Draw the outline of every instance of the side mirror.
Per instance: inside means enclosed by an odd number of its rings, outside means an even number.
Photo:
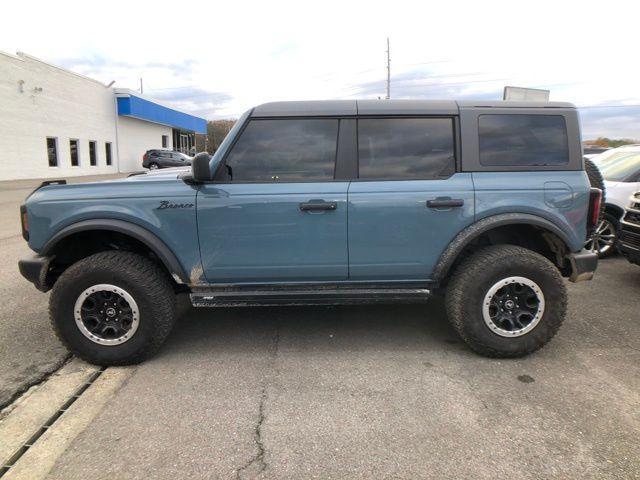
[[[199,182],[203,182],[208,181],[212,179],[212,171],[210,167],[211,156],[206,152],[201,152],[194,156],[191,164],[192,170],[192,174],[193,180]]]

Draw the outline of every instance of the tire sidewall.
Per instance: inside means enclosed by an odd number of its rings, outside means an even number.
[[[465,302],[462,311],[466,334],[472,341],[483,345],[489,349],[512,355],[516,355],[524,351],[533,351],[546,343],[556,332],[563,321],[565,312],[564,287],[560,278],[561,288],[558,288],[558,278],[546,269],[537,268],[527,262],[519,262],[515,259],[501,259],[483,272],[482,277],[477,279],[467,290],[468,297]],[[529,333],[516,337],[503,337],[491,331],[484,320],[483,313],[483,303],[486,295],[490,288],[499,281],[512,276],[520,276],[530,279],[540,287],[544,296],[545,306],[543,315],[539,322]]]
[[[54,287],[50,301],[56,327],[65,342],[83,358],[89,358],[100,364],[106,364],[126,363],[128,358],[132,358],[144,351],[153,339],[156,332],[155,319],[157,315],[156,307],[134,276],[128,275],[109,269],[90,267],[79,273],[68,271],[63,275],[72,274],[74,278],[60,278]],[[132,337],[124,343],[116,345],[104,345],[93,342],[82,333],[75,320],[74,307],[79,296],[88,288],[100,284],[111,284],[121,288],[130,294],[137,304],[139,311],[139,325]]]

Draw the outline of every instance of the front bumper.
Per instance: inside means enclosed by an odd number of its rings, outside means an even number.
[[[49,268],[52,257],[46,257],[34,254],[18,261],[19,270],[23,277],[35,285],[38,290],[45,292],[49,290],[51,286],[47,281],[47,276],[49,272]]]
[[[598,254],[593,251],[584,249],[577,253],[572,253],[567,255],[571,268],[571,273],[569,279],[572,282],[577,282],[591,280],[593,277],[598,264]]]

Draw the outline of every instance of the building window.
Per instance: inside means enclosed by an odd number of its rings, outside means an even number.
[[[71,165],[74,166],[79,166],[79,143],[77,139],[70,139],[70,153]]]
[[[106,141],[105,146],[105,151],[106,165],[111,167],[112,163],[112,158],[111,143]]]
[[[47,137],[46,141],[47,143],[47,148],[48,162],[50,167],[58,167],[57,144],[57,138],[53,137]]]
[[[162,148],[168,148],[168,136],[166,135],[162,135]]]
[[[89,145],[90,165],[92,166],[96,166],[97,164],[96,145],[96,141],[89,141]]]

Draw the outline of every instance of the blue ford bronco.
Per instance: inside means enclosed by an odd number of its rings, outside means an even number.
[[[212,158],[205,153],[195,156],[190,170],[167,170],[134,175],[118,180],[68,185],[62,181],[46,182],[32,193],[21,208],[23,234],[35,254],[18,262],[23,276],[50,295],[50,316],[55,332],[71,351],[87,361],[102,365],[135,364],[157,351],[172,330],[176,315],[176,293],[188,293],[195,307],[423,301],[434,293],[444,293],[447,315],[460,337],[476,352],[490,357],[518,357],[538,350],[554,336],[566,315],[567,293],[563,276],[574,282],[591,279],[597,265],[597,253],[582,249],[598,221],[602,192],[591,186],[583,161],[577,110],[569,103],[370,100],[366,101],[271,102],[251,109],[241,117]]]

